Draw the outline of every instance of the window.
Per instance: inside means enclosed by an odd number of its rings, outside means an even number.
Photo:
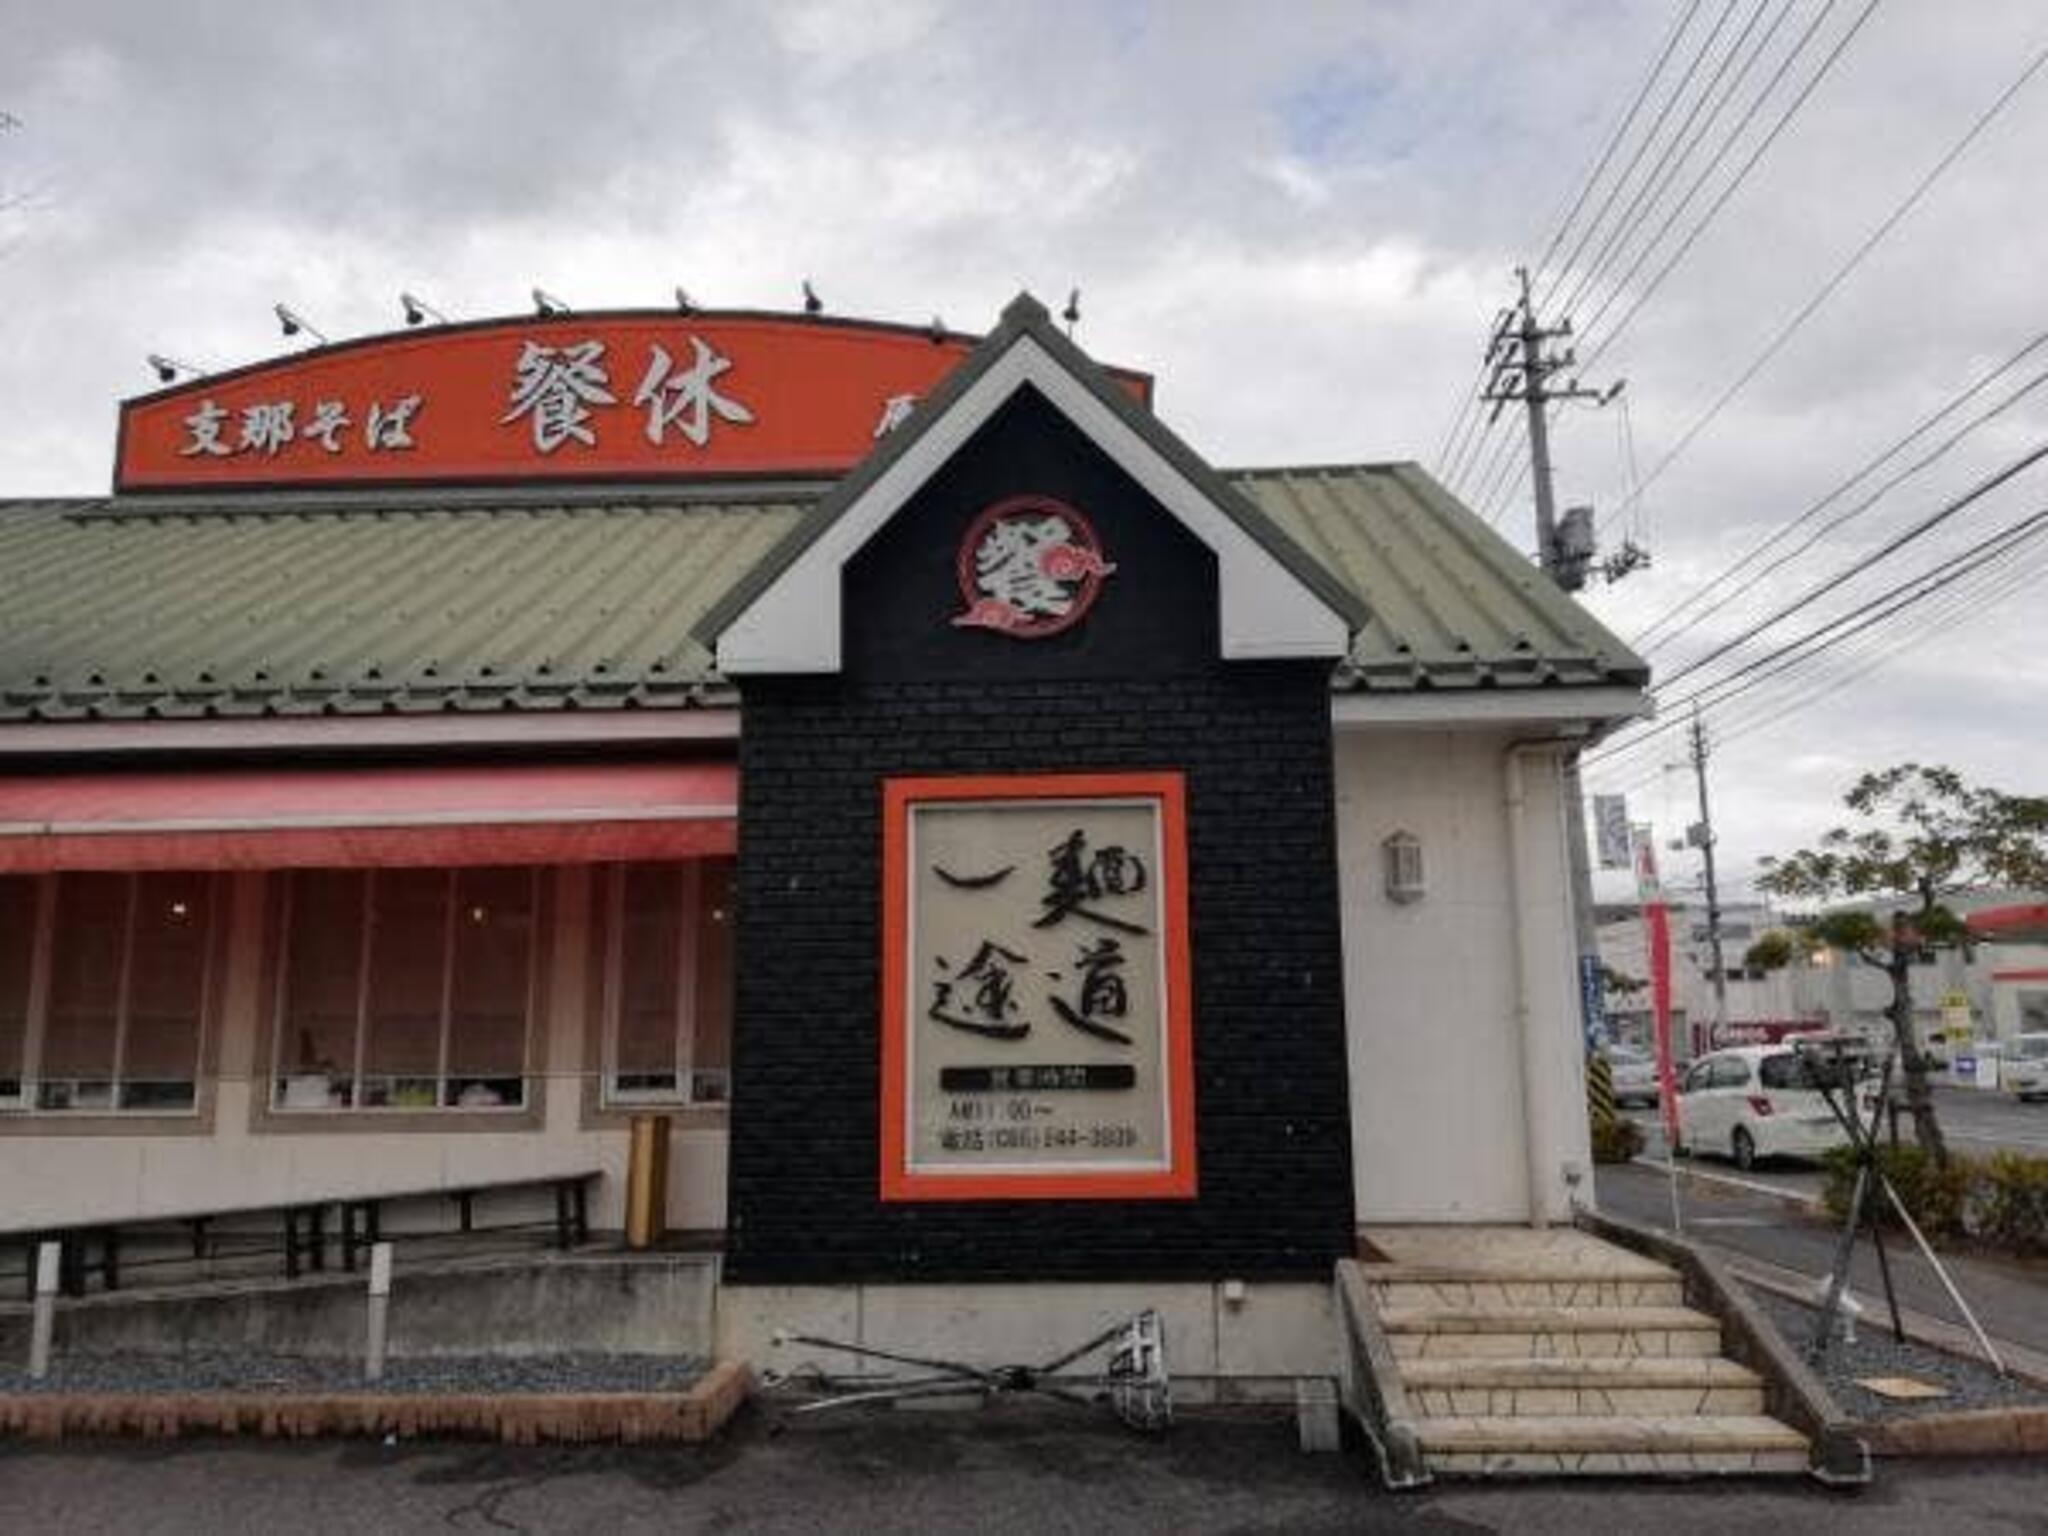
[[[113,873],[0,878],[0,1109],[46,1112],[191,1111],[196,1105],[199,1051],[209,978],[210,937],[217,904],[215,881],[201,872]]]
[[[661,1103],[721,1103],[728,1099],[732,1008],[733,860],[709,859],[681,863],[617,865],[608,872],[607,952],[604,958],[606,1052],[605,1099],[615,1106]]]
[[[274,1052],[273,1106],[285,1111],[521,1108],[526,1104],[526,1050],[537,984],[539,870],[528,867],[459,869],[310,870],[294,874],[288,890]]]
[[[1738,1057],[1725,1057],[1714,1062],[1711,1086],[1717,1089],[1732,1089],[1747,1088],[1751,1080],[1751,1070],[1748,1060]]]

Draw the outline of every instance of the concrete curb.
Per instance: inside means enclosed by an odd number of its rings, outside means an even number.
[[[1807,1195],[1795,1190],[1732,1174],[1699,1168],[1689,1160],[1677,1166],[1676,1173],[1681,1183],[1692,1181],[1722,1186],[1771,1199],[1809,1211],[1823,1212],[1826,1204],[1821,1197]],[[1631,1162],[1667,1178],[1672,1176],[1672,1164],[1666,1159],[1639,1156]]]
[[[1811,1305],[1822,1278],[1723,1250],[1723,1264],[1740,1280],[1789,1299]],[[1902,1306],[1900,1320],[1910,1341],[1981,1364],[1985,1358],[1967,1327]],[[2011,1375],[2034,1386],[2048,1388],[2048,1355],[2005,1339],[1992,1340]],[[1865,1314],[1865,1327],[1884,1331],[1889,1329],[1889,1316],[1879,1297]],[[1873,1298],[1867,1290],[1860,1293],[1868,1306]]]
[[[2048,1406],[1967,1410],[1863,1423],[1863,1433],[1874,1454],[1891,1457],[1950,1457],[2037,1456],[2048,1454]]]
[[[494,1439],[507,1444],[570,1443],[699,1443],[715,1436],[749,1395],[753,1374],[743,1361],[720,1361],[684,1393],[623,1392],[611,1393],[407,1394],[369,1392],[298,1394],[239,1392],[168,1394],[0,1394],[0,1435],[52,1442],[70,1436],[124,1436],[164,1439],[190,1434],[247,1435],[279,1438],[417,1436],[435,1435]]]

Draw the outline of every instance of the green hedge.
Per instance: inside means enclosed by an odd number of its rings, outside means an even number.
[[[1918,1146],[1880,1147],[1880,1163],[1919,1227],[1931,1242],[1978,1243],[2022,1255],[2048,1255],[2048,1157],[2001,1152],[1984,1159],[1953,1152],[1943,1170]],[[1846,1147],[1829,1154],[1824,1198],[1828,1211],[1837,1219],[1845,1219],[1855,1177],[1854,1156]],[[1888,1200],[1878,1207],[1887,1225],[1898,1226]]]

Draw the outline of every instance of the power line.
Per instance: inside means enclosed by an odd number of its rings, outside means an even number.
[[[1773,338],[1652,469],[1636,493],[1637,497],[1675,462],[1747,384],[1755,378],[1925,196],[1951,166],[1990,125],[2025,84],[2048,62],[2048,47],[2036,53],[2020,73],[1835,272],[1779,330]],[[1626,497],[1610,517],[1626,509]]]
[[[1601,226],[1614,202],[1633,177],[1644,155],[1659,136],[1670,113],[1688,89],[1693,78],[1734,11],[1739,0],[1725,0],[1721,13],[1693,53],[1677,83],[1667,97],[1618,178],[1612,183],[1592,217],[1588,220],[1559,268],[1553,273],[1550,286],[1538,300],[1539,308],[1550,309],[1558,289],[1575,266],[1588,241]]]
[[[1555,304],[1559,311],[1570,315],[1610,266],[1691,156],[1790,14],[1796,0],[1779,0],[1778,15],[1755,46],[1744,56],[1745,46],[1770,7],[1773,0],[1756,0],[1755,6],[1636,191],[1611,226],[1603,242],[1568,294]],[[1740,57],[1743,62],[1717,100],[1716,91]],[[1694,123],[1712,101],[1711,110],[1693,133]]]
[[[2032,448],[1870,552],[1809,589],[1798,598],[1672,673],[1662,684],[1667,687],[1691,675],[1746,643],[1920,538],[2048,456],[2048,442]]]
[[[1668,706],[1674,709],[1697,702],[1703,707],[1718,707],[1862,635],[1924,599],[2012,555],[2029,540],[2048,528],[2048,513],[2039,513],[2008,525],[1960,553],[1918,573],[1723,678],[1703,684]],[[1605,759],[1636,752],[1673,728],[1666,722],[1637,737],[1602,749],[1596,756]]]
[[[1546,273],[1549,261],[1622,142],[1674,49],[1701,4],[1701,0],[1687,0],[1677,21],[1672,28],[1621,120],[1609,138],[1592,169],[1581,181],[1578,192],[1532,269],[1539,279]]]
[[[1794,121],[1822,80],[1826,78],[1877,8],[1881,0],[1867,0],[1864,7],[1735,174],[1620,318],[1589,354],[1589,367],[1619,338],[1675,270],[1790,124]]]
[[[1595,335],[1599,324],[1665,239],[1671,228],[1709,182],[1800,57],[1804,55],[1839,0],[1825,0],[1681,198],[1669,208],[1661,224],[1581,328],[1584,335]],[[1793,118],[1880,2],[1870,0],[1703,216],[1688,233],[1617,324],[1588,357],[1591,362],[1612,343],[1694,245]]]
[[[2008,524],[1973,545],[1904,580],[1724,676],[1701,685],[1675,700],[1660,699],[1660,706],[1674,709],[1697,702],[1703,707],[1723,704],[1883,623],[1947,587],[2007,555],[2048,529],[2048,510],[2042,510]],[[1606,761],[1636,750],[1670,728],[1666,726],[1628,741],[1616,743],[1587,756],[1589,761]],[[2048,454],[2048,444],[2036,454]]]
[[[1724,745],[1748,737],[1869,675],[1932,632],[1949,633],[1992,612],[1998,605],[2027,588],[2048,570],[2048,558],[2020,564],[2015,558],[2028,538],[2048,530],[2047,523],[1995,550],[1968,573],[1979,580],[1962,579],[1949,589],[1947,599],[1918,615],[1915,625],[1876,637],[1874,642],[1840,656],[1829,654],[1814,675],[1802,676],[1783,697],[1738,708],[1732,720],[1721,712],[1726,698],[1700,706],[1721,723],[1717,738]],[[1679,725],[1668,720],[1651,733],[1625,743],[1612,754],[1616,760],[1657,744]],[[1622,792],[1630,792],[1662,777],[1663,767],[1634,775],[1621,785]],[[2011,560],[2011,569],[1998,569]],[[1854,638],[1869,641],[1868,633]]]
[[[1906,479],[1933,464],[1974,430],[2012,407],[2048,379],[2048,370],[2037,375],[1951,435],[1929,453],[1897,473],[1864,498],[1826,522],[1802,544],[1773,561],[1745,582],[1680,625],[1678,618],[1765,553],[1793,535],[1841,497],[2048,341],[2046,330],[1950,400],[1792,519],[1765,537],[1631,639],[1630,644],[1650,652],[1671,642],[1750,590],[1760,581],[1875,504]]]

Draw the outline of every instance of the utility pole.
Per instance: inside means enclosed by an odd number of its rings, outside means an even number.
[[[1548,344],[1571,337],[1570,321],[1546,328],[1535,312],[1528,269],[1517,268],[1520,302],[1498,320],[1487,350],[1491,373],[1482,398],[1492,404],[1494,421],[1509,402],[1521,402],[1526,409],[1536,516],[1537,553],[1540,566],[1567,593],[1583,588],[1595,553],[1591,507],[1570,508],[1561,528],[1556,515],[1548,432],[1548,410],[1552,402],[1584,399],[1604,404],[1619,388],[1601,391],[1583,387],[1575,376],[1554,388],[1552,378],[1576,364],[1574,351],[1555,352]],[[1589,1050],[1600,1009],[1600,962],[1582,786],[1576,751],[1567,760],[1562,774],[1583,1027]]]
[[[1727,1018],[1727,993],[1715,857],[1715,839],[1710,816],[1706,767],[1709,755],[1706,734],[1699,708],[1695,701],[1690,732],[1692,765],[1696,779],[1699,820],[1687,830],[1686,841],[1702,852],[1715,1006],[1714,1031],[1708,1042],[1710,1049],[1719,1043]]]

